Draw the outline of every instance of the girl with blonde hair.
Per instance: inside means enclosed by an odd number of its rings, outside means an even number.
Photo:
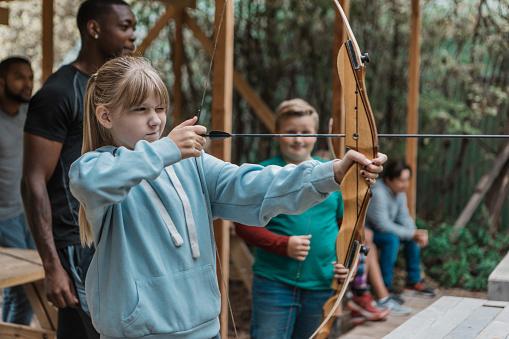
[[[240,167],[220,160],[203,152],[205,127],[196,124],[196,117],[184,122],[163,137],[169,101],[164,83],[145,59],[122,57],[107,62],[89,81],[86,92],[83,154],[72,166],[70,172],[71,191],[81,204],[80,229],[84,243],[94,243],[96,250],[86,278],[86,295],[94,326],[103,338],[219,338],[220,295],[216,275],[215,246],[210,220],[220,218],[255,225],[265,225],[272,217],[281,213],[300,213],[323,200],[333,191],[337,191],[344,174],[354,161],[365,164],[364,176],[369,183],[374,183],[386,159],[382,154],[372,161],[355,152],[350,152],[343,160],[324,163],[310,161],[297,166],[278,167],[247,164]]]

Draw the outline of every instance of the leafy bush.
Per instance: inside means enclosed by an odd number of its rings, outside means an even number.
[[[454,232],[452,225],[442,224],[432,229],[422,221],[418,221],[418,228],[429,229],[429,244],[422,252],[422,262],[428,275],[445,287],[458,287],[470,290],[486,290],[489,275],[509,250],[509,236],[500,233],[493,239],[488,233],[485,227],[476,227],[476,223],[472,223],[460,231],[455,240],[451,243],[450,238]]]

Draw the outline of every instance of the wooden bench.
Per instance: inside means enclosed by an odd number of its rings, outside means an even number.
[[[40,258],[36,250],[29,250],[0,247],[0,288],[5,288],[19,285],[23,285],[28,298],[41,327],[37,328],[21,325],[11,324],[0,322],[0,338],[15,338],[32,339],[30,338],[52,339],[56,337],[57,319],[57,309],[49,304],[45,296],[44,287],[44,272]]]
[[[464,338],[475,338],[479,339],[484,338],[506,338],[509,334],[509,302],[496,301],[448,296],[444,296],[428,307],[401,325],[384,338],[393,339],[406,339],[411,338],[415,339]]]
[[[488,299],[490,300],[509,301],[509,252],[496,267],[490,275],[488,279]]]

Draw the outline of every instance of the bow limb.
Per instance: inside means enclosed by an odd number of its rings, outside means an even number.
[[[329,337],[330,330],[337,316],[336,312],[346,291],[348,284],[344,283],[340,289],[335,290],[333,296],[327,300],[323,307],[324,318],[321,325],[317,329],[310,338],[325,339]],[[360,256],[360,251],[357,251],[353,260],[352,266],[347,275],[345,282],[350,281],[353,277],[356,271]]]

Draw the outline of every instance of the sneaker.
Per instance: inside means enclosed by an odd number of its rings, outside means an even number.
[[[351,325],[356,326],[362,324],[367,320],[361,313],[354,311],[352,311],[350,321]]]
[[[391,310],[385,309],[381,309],[377,307],[370,292],[366,291],[360,296],[354,295],[351,300],[348,301],[347,306],[350,310],[360,313],[362,316],[371,321],[380,320],[388,316]]]
[[[390,294],[389,298],[393,299],[395,301],[401,305],[402,303],[403,305],[405,301],[399,294],[391,293]]]
[[[380,308],[385,308],[390,310],[390,314],[396,316],[405,316],[410,315],[412,310],[410,307],[404,306],[397,302],[397,300],[393,299],[389,296],[385,301],[381,302],[382,301],[377,301],[377,307]]]
[[[421,281],[411,285],[413,284],[409,284],[405,287],[404,292],[404,294],[411,295],[417,295],[425,297],[431,298],[435,297],[435,294],[433,290],[427,286]]]

